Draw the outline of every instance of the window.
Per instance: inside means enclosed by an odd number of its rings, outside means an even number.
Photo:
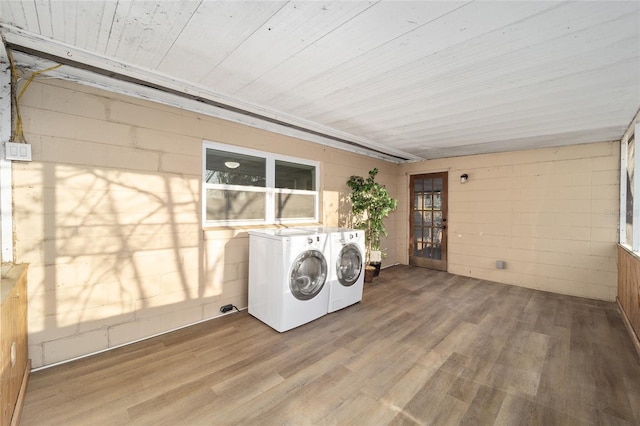
[[[317,162],[252,150],[210,142],[203,142],[203,223],[210,226],[313,222],[318,222],[318,181],[319,167]]]
[[[630,134],[626,135],[621,142],[621,179],[620,192],[620,243],[629,247],[634,251],[640,251],[640,191],[640,174],[637,173],[640,168],[640,156],[635,152],[636,136],[640,130],[640,123],[636,123]]]
[[[626,237],[626,242],[631,246],[633,246],[633,217],[634,195],[635,192],[633,184],[635,171],[635,141],[633,137],[627,142],[627,154],[626,177],[626,227],[625,231]]]

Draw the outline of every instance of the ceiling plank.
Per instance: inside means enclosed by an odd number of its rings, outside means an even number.
[[[157,70],[168,75],[173,75],[185,80],[196,82],[200,84],[207,74],[213,70],[254,32],[288,2],[282,1],[270,1],[268,2],[203,2],[194,14],[189,22],[189,26],[185,27],[173,44],[172,48],[163,58],[159,65]]]
[[[53,28],[54,28],[52,15],[49,1],[45,0],[35,0],[34,5],[37,12],[39,26],[41,34],[49,37],[53,37]]]
[[[114,16],[112,31],[120,35],[116,43],[110,44],[106,52],[108,56],[118,57],[124,62],[139,65],[144,65],[151,69],[155,69],[189,21],[199,6],[200,1],[167,1],[163,2],[134,1],[123,3],[119,3]]]
[[[371,4],[364,2],[348,2],[340,1],[328,3],[299,1],[288,3],[264,23],[214,69],[200,81],[206,85],[217,85],[224,88],[225,93],[233,94],[284,62],[292,56],[312,45],[321,38],[370,7]]]

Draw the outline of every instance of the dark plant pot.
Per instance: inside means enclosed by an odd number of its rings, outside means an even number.
[[[367,283],[371,283],[373,280],[375,272],[375,268],[370,266],[366,266],[364,272],[364,282]]]
[[[380,276],[379,275],[381,267],[381,262],[372,262],[371,261],[370,266],[373,266],[375,269],[374,273],[374,277]]]

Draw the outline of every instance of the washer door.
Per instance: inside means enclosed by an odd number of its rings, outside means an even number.
[[[290,276],[290,289],[295,298],[302,300],[309,300],[316,296],[322,289],[325,284],[327,277],[327,263],[324,254],[317,250],[310,250],[300,253],[293,263]]]
[[[342,249],[339,254],[336,264],[338,281],[344,286],[351,286],[356,282],[362,272],[363,264],[363,260],[362,255],[357,245],[353,244],[347,244]]]

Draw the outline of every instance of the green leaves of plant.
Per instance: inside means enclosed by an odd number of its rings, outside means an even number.
[[[380,250],[380,238],[387,235],[383,220],[386,217],[397,208],[397,200],[392,198],[384,186],[374,181],[378,172],[378,168],[370,170],[366,179],[361,176],[352,176],[348,179],[347,184],[352,191],[349,197],[352,204],[353,222],[354,227],[365,230],[365,236],[367,243],[368,253],[372,250]]]

